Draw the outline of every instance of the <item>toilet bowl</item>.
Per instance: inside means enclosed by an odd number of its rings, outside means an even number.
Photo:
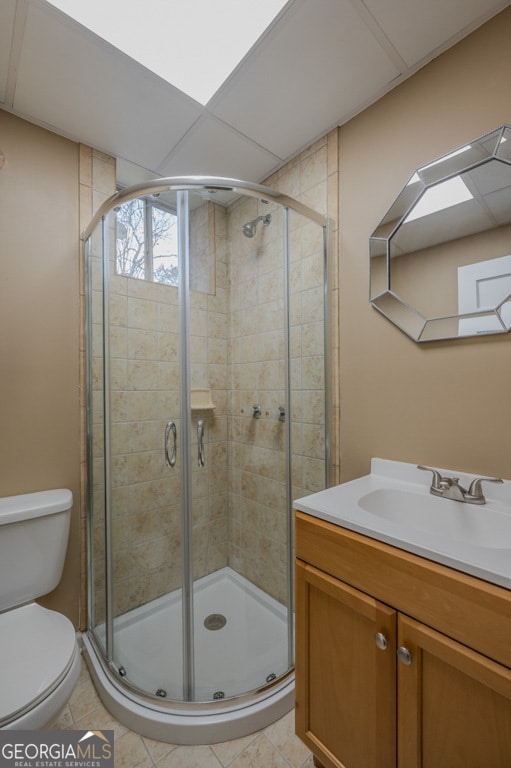
[[[55,588],[61,579],[68,539],[73,498],[70,490],[60,489],[16,496],[0,498],[0,729],[39,729],[50,725],[68,701],[80,673],[80,655],[74,627],[66,616],[38,605],[35,600]]]

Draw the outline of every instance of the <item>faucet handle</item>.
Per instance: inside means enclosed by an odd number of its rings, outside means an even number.
[[[440,490],[447,485],[447,479],[442,477],[440,473],[436,469],[429,467],[421,465],[417,465],[417,469],[422,470],[429,471],[433,473],[433,478],[431,487],[435,489]]]
[[[470,485],[467,495],[472,503],[476,503],[485,504],[485,498],[482,491],[482,482],[504,483],[501,478],[475,478]]]

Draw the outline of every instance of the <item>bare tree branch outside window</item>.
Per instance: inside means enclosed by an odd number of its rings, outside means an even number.
[[[122,204],[116,211],[117,216],[116,249],[116,273],[132,277],[177,286],[178,278],[177,217],[173,212],[146,199],[134,199]]]

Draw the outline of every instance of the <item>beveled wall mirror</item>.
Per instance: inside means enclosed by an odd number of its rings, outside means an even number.
[[[511,128],[504,126],[418,169],[412,176],[370,238],[370,303],[414,340],[420,342],[508,332],[511,328]]]

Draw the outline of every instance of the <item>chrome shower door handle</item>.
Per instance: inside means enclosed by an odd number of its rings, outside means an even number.
[[[204,438],[204,419],[199,419],[197,423],[197,431],[198,453],[198,464],[200,467],[204,467],[205,463]]]
[[[166,425],[165,430],[164,444],[165,464],[169,467],[174,467],[176,463],[177,449],[177,432],[175,423],[173,420],[169,420]],[[172,455],[169,455],[169,438],[172,431],[173,437]]]

